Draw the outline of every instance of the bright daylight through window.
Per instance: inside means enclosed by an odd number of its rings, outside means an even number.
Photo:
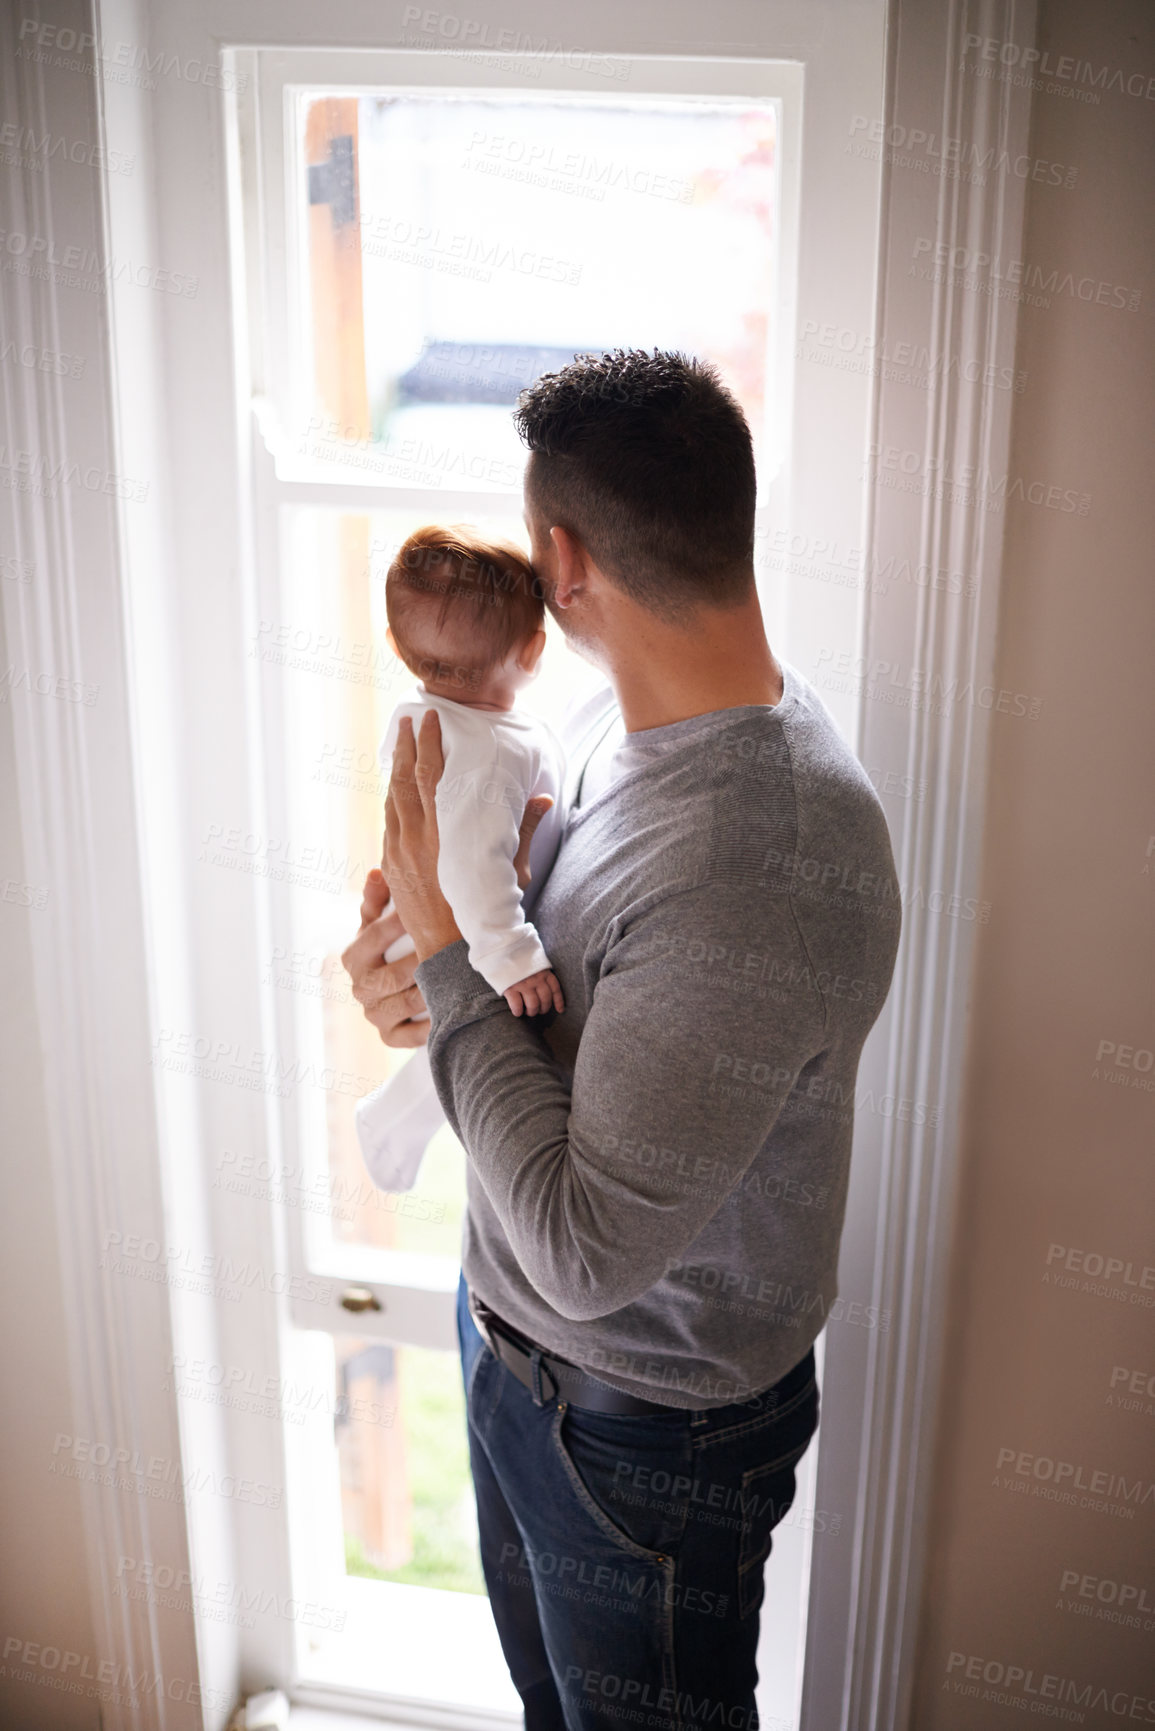
[[[764,458],[769,325],[773,302],[776,111],[772,106],[662,101],[609,105],[604,102],[421,94],[306,100],[304,115],[309,198],[351,224],[359,241],[369,439],[377,447],[363,473],[416,485],[517,490],[523,457],[508,411],[522,385],[583,351],[656,344],[713,359],[741,401]],[[365,439],[358,417],[331,416],[313,427],[317,458],[353,457],[332,447]],[[315,297],[311,335],[318,354],[335,338]],[[353,303],[343,298],[334,312],[355,317]]]

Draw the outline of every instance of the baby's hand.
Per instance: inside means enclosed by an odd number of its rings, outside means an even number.
[[[564,1000],[559,981],[553,971],[545,968],[511,985],[503,994],[514,1016],[542,1014],[552,1008],[561,1013],[564,1009]]]

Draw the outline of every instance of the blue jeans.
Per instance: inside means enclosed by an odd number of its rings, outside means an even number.
[[[551,1400],[540,1406],[488,1347],[472,1319],[463,1278],[458,1295],[458,1323],[483,1570],[503,1652],[522,1701],[527,1731],[694,1731],[757,1731],[755,1650],[771,1532],[794,1502],[796,1466],[817,1427],[819,1405],[813,1349],[771,1389],[750,1400],[700,1412],[677,1409],[654,1415],[604,1415]]]

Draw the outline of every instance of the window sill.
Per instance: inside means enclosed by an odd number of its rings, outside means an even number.
[[[294,1706],[289,1713],[289,1731],[365,1731],[366,1724],[373,1719],[389,1724],[393,1731],[428,1731],[428,1727],[416,1725],[409,1721],[386,1719],[383,1715],[363,1714],[304,1706]]]
[[[386,1707],[373,1708],[367,1704],[361,1711],[306,1705],[293,1705],[289,1715],[289,1731],[365,1731],[369,1722],[389,1726],[391,1731],[430,1731],[434,1726],[440,1731],[495,1731],[496,1721],[491,1718],[471,1717],[467,1712],[451,1720],[447,1718],[425,1721],[391,1717]],[[520,1716],[512,1716],[502,1723],[502,1731],[518,1731],[523,1722]]]
[[[339,1723],[344,1715],[362,1715],[355,1723],[365,1724],[365,1717],[406,1728],[435,1727],[442,1731],[513,1731],[521,1725],[521,1704],[510,1682],[486,1597],[349,1577],[345,1583],[346,1621],[341,1633],[311,1632],[297,1675],[295,1712],[311,1709],[335,1714]],[[303,1731],[339,1731],[339,1725],[318,1724]]]

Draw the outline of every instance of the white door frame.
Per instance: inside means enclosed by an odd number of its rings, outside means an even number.
[[[106,1726],[175,1727],[205,1722],[220,1726],[231,1694],[287,1675],[292,1631],[283,1619],[241,1639],[231,1627],[199,1627],[194,1655],[188,1618],[112,1596],[119,1556],[188,1567],[190,1525],[200,1559],[264,1556],[267,1581],[285,1578],[267,1442],[178,1408],[170,1378],[173,1333],[249,1362],[271,1353],[284,1304],[240,1317],[172,1280],[158,1288],[107,1267],[106,1232],[134,1232],[192,1258],[258,1242],[283,1261],[277,1222],[211,1197],[197,1151],[277,1137],[261,1094],[203,1087],[148,1060],[157,1029],[267,1040],[265,1012],[254,995],[226,1028],[199,1026],[198,1010],[259,975],[261,937],[247,880],[227,887],[230,951],[214,960],[196,923],[197,844],[206,819],[249,821],[257,802],[254,768],[234,742],[253,717],[229,708],[198,718],[200,749],[165,735],[180,707],[173,664],[149,669],[143,647],[163,641],[220,664],[222,691],[246,692],[234,586],[246,511],[247,429],[233,421],[235,355],[204,372],[193,330],[217,295],[218,264],[207,299],[161,291],[146,271],[198,272],[179,252],[179,222],[157,204],[149,163],[216,94],[202,69],[206,41],[261,41],[263,8],[217,0],[163,14],[127,0],[76,0],[69,22],[106,44],[166,45],[184,58],[158,78],[161,100],[134,85],[76,77],[70,93],[48,66],[6,55],[4,77],[25,124],[136,152],[135,174],[104,173],[57,156],[12,174],[29,233],[87,219],[94,229],[62,238],[99,247],[134,236],[147,276],[115,282],[107,299],[56,283],[9,278],[13,324],[22,341],[91,358],[82,411],[47,374],[8,372],[7,443],[80,468],[45,495],[8,488],[14,553],[36,561],[37,583],[4,585],[9,658],[101,686],[98,705],[32,701],[19,708],[20,814],[30,879],[47,887],[54,918],[35,925],[34,960],[72,1341],[77,1434],[212,1470],[218,1489],[181,1505],[91,1485],[86,1550],[101,1657],[182,1685],[104,1710]],[[962,570],[979,581],[973,600],[909,582],[867,591],[862,652],[902,681],[927,668],[971,693],[939,713],[862,698],[859,755],[928,783],[927,798],[887,808],[908,903],[896,986],[864,1059],[861,1082],[875,1097],[929,1103],[935,1120],[860,1112],[841,1281],[892,1317],[891,1328],[828,1332],[817,1502],[850,1518],[840,1542],[814,1546],[803,1725],[807,1731],[905,1726],[918,1628],[923,1544],[944,1341],[946,1259],[953,1227],[960,1088],[975,921],[956,911],[977,899],[1003,519],[989,507],[1006,477],[1012,393],[983,385],[986,367],[1013,366],[1016,301],[983,291],[1021,254],[1025,178],[997,165],[982,184],[910,168],[884,160],[876,354],[902,341],[979,365],[977,384],[948,369],[923,392],[885,376],[876,380],[873,444],[933,462],[923,494],[891,489],[882,455],[867,542],[878,568],[905,557],[916,570]],[[1026,152],[1029,92],[969,75],[963,34],[1030,44],[1034,7],[1000,0],[892,0],[885,113],[846,133],[860,140],[874,122],[965,142],[967,153]],[[211,524],[192,523],[180,476],[199,461],[216,477],[230,469],[164,415],[168,402],[195,403],[235,435],[231,476]],[[745,6],[672,4],[665,13],[672,52],[751,52]],[[353,0],[342,13],[291,0],[277,23],[295,41],[379,42],[382,7]],[[198,235],[222,230],[223,128],[211,170],[190,183],[188,221]],[[773,8],[800,54],[855,11],[830,4]],[[970,285],[911,277],[909,266],[940,246],[968,248]],[[610,4],[584,15],[586,36],[628,53],[632,22]],[[198,546],[198,591],[173,594],[159,576],[190,535]],[[508,13],[533,29],[533,8],[511,0]],[[264,1486],[264,1501],[233,1493],[240,1484]],[[84,476],[122,477],[98,492]]]
[[[993,687],[1008,477],[1020,268],[1023,257],[1030,90],[977,76],[976,42],[1035,44],[1034,0],[896,0],[892,7],[882,139],[895,158],[886,167],[874,354],[906,364],[912,350],[938,358],[939,373],[922,392],[880,370],[871,443],[878,455],[869,543],[871,571],[893,571],[892,559],[923,577],[870,590],[862,647],[866,668],[882,662],[875,685],[909,698],[927,689],[918,671],[940,676],[929,702],[900,704],[862,694],[859,757],[903,770],[926,794],[887,808],[904,901],[902,942],[892,994],[863,1056],[859,1089],[891,1111],[859,1111],[839,1277],[845,1290],[868,1289],[889,1329],[827,1331],[818,1503],[854,1512],[845,1548],[814,1547],[802,1731],[902,1731],[908,1724],[920,1625],[940,1389],[944,1373],[949,1263],[955,1218],[960,1119],[975,933],[983,918],[980,876],[992,712],[1003,710],[999,725],[1032,726],[1031,694],[1001,694]],[[939,280],[913,273],[940,261]],[[973,176],[934,173],[935,161]]]
[[[796,386],[793,334],[798,296],[814,324],[869,329],[873,316],[873,259],[876,251],[879,165],[859,161],[847,177],[838,156],[855,102],[882,107],[882,11],[874,9],[875,42],[847,42],[815,63],[799,45],[800,61],[778,60],[767,41],[751,44],[751,57],[641,55],[612,63],[629,71],[629,93],[776,100],[781,110],[779,317],[776,375],[784,390],[778,425],[789,428],[787,459],[759,492],[758,532],[760,588],[775,642],[788,635],[791,655],[808,666],[818,644],[858,644],[863,597],[862,586],[808,583],[796,594],[773,552],[777,531],[819,530],[828,541],[861,543],[861,452],[865,444],[872,387],[862,373],[811,368]],[[288,330],[300,331],[286,266],[295,213],[286,218],[290,182],[285,166],[295,153],[284,100],[285,87],[360,88],[373,84],[507,86],[538,92],[534,59],[517,53],[478,63],[408,47],[402,54],[279,49],[238,52],[226,63],[250,79],[238,103],[239,161],[247,186],[241,199],[250,328],[263,333],[253,386],[263,393],[255,417],[251,475],[256,505],[250,587],[263,595],[260,615],[281,618],[275,599],[280,592],[278,502],[350,510],[415,509],[428,516],[430,498],[365,482],[318,480],[315,464],[302,461],[281,429],[294,423],[282,375]],[[301,1290],[321,1285],[319,1301],[298,1295],[291,1308],[294,1323],[331,1329],[344,1320],[342,1287],[351,1280],[370,1288],[384,1307],[362,1330],[393,1341],[448,1345],[453,1341],[451,1291],[431,1269],[416,1284],[396,1253],[344,1247],[315,1264],[303,1256],[302,1219],[286,1220],[290,1264]],[[759,1656],[761,1705],[769,1718],[796,1718],[800,1696],[811,1539],[824,1517],[812,1507],[817,1445],[800,1472],[797,1508],[774,1549]],[[281,693],[268,689],[263,709],[269,719],[264,746],[274,807],[279,802],[278,740]],[[578,67],[550,66],[550,86],[602,96],[601,81],[580,56]],[[348,1704],[350,1696],[302,1669],[295,1684],[295,1698],[317,1705]],[[493,507],[495,496],[437,493],[435,509],[468,518]],[[282,1131],[290,1168],[299,1168],[301,1156],[290,1109]],[[301,1544],[293,1548],[301,1585],[323,1579],[323,1549],[309,1568],[300,1567]],[[857,700],[831,695],[832,706],[853,736]],[[281,936],[290,928],[273,885],[268,904]],[[809,157],[809,193],[799,211],[799,157]],[[865,96],[863,66],[876,68],[876,101]],[[832,258],[858,269],[823,269]]]

